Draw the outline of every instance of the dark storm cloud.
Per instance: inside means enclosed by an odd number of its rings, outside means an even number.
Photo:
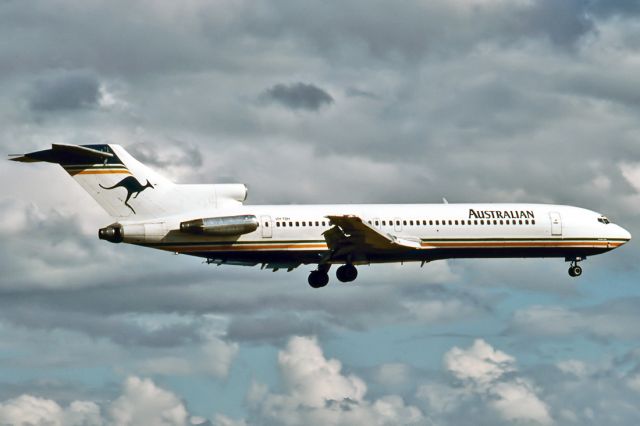
[[[290,311],[282,313],[270,312],[265,312],[261,315],[239,315],[232,318],[227,330],[227,337],[233,341],[241,341],[264,342],[274,344],[282,344],[288,337],[298,335],[309,335],[322,336],[327,334],[330,328],[328,323],[327,318],[322,318],[326,315],[311,314],[303,312],[293,312]]]
[[[190,182],[209,182],[225,174],[251,185],[250,203],[390,202],[491,201],[536,201],[575,204],[607,212],[638,234],[636,193],[620,172],[620,162],[640,162],[635,25],[637,2],[480,1],[393,2],[364,0],[342,3],[283,0],[236,3],[232,8],[202,1],[181,5],[130,1],[82,2],[60,0],[1,3],[0,25],[0,53],[0,141],[5,147],[44,149],[51,139],[99,144],[106,139],[128,146],[137,159],[163,169],[191,168]],[[500,339],[522,349],[519,339],[554,347],[585,335],[594,346],[637,338],[637,298],[617,299],[611,306],[592,300],[604,293],[569,287],[593,309],[567,308],[566,269],[561,260],[454,261],[446,274],[436,261],[424,268],[379,266],[363,268],[355,286],[331,285],[318,293],[305,284],[310,265],[288,274],[233,267],[207,268],[197,259],[97,241],[94,231],[110,218],[87,217],[96,206],[80,199],[64,204],[66,187],[52,187],[39,173],[5,168],[0,173],[15,198],[0,207],[4,227],[0,237],[0,317],[7,328],[26,339],[61,331],[90,355],[100,350],[85,342],[117,343],[118,362],[95,361],[105,369],[156,350],[186,352],[185,346],[201,343],[207,327],[199,319],[212,315],[228,321],[227,337],[241,342],[279,344],[292,333],[334,336],[346,330],[376,331],[386,325],[417,325],[450,341],[498,334],[513,311],[510,294],[525,304]],[[565,400],[581,423],[592,423],[587,410],[594,409],[598,424],[613,423],[606,415],[617,402],[631,407],[638,396],[616,382],[615,374],[578,382],[556,372],[557,382],[533,375],[559,416]],[[631,244],[590,264],[612,280],[637,272],[637,249]],[[114,82],[126,108],[90,118],[76,112],[97,106],[101,84]],[[536,300],[552,300],[558,311],[527,307],[522,288]],[[473,400],[449,424],[476,418],[479,401]],[[39,214],[13,210],[19,199],[44,206]],[[40,115],[55,118],[33,125],[30,112],[19,109],[28,93],[27,106]],[[257,93],[285,108],[256,108]],[[77,209],[78,216],[56,215],[48,206]],[[16,345],[17,356],[40,353]],[[51,345],[42,350],[60,355],[62,346]],[[27,360],[46,374],[37,355]],[[531,350],[527,359],[537,362],[541,353]],[[151,328],[145,322],[157,315],[161,320]],[[290,114],[294,109],[324,114]]]
[[[278,84],[266,90],[260,95],[260,99],[264,102],[275,102],[294,110],[304,109],[305,110],[316,111],[323,107],[331,104],[335,101],[328,92],[312,84],[307,84],[299,82],[287,85],[283,84]]]
[[[568,0],[559,2],[552,0],[537,0],[530,9],[523,13],[523,27],[528,29],[533,34],[539,33],[550,38],[555,44],[563,46],[571,46],[583,35],[593,30],[594,25],[587,12],[588,3],[584,0]]]
[[[618,15],[621,17],[629,17],[640,13],[640,1],[636,0],[594,0],[589,3],[589,11],[595,14],[606,16],[614,15]]]
[[[636,326],[640,318],[640,297],[627,297],[623,299],[612,299],[600,304],[584,308],[567,308],[560,306],[534,306],[515,312],[509,326],[505,331],[505,335],[521,335],[548,338],[560,338],[564,339],[570,336],[585,336],[598,341],[607,342],[620,339],[625,340],[637,340],[640,336],[640,332]]]
[[[29,104],[32,110],[39,112],[50,112],[82,109],[95,107],[98,103],[100,96],[99,88],[100,86],[99,80],[91,74],[85,72],[73,71],[66,72],[58,72],[53,75],[41,78],[37,80],[33,87],[33,92],[29,100]]]
[[[381,98],[379,96],[372,92],[352,87],[348,87],[345,91],[346,96],[351,97],[355,97],[366,98],[376,100],[380,100]]]

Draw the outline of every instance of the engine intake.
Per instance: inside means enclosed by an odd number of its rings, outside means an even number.
[[[98,235],[99,239],[108,241],[114,243],[121,243],[124,238],[123,232],[122,225],[118,224],[113,224],[103,228],[99,229]]]
[[[187,221],[180,223],[180,231],[187,233],[214,235],[219,236],[240,235],[249,233],[255,231],[259,225],[258,219],[253,215],[239,215],[235,216],[204,218]]]

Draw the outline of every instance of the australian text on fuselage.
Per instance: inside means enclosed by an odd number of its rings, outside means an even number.
[[[534,212],[529,210],[524,211],[522,210],[479,210],[469,209],[469,218],[480,219],[535,219]]]

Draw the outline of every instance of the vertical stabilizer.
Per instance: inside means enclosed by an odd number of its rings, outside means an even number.
[[[43,161],[60,164],[101,206],[112,217],[120,219],[141,219],[160,216],[166,213],[164,200],[175,185],[170,181],[136,160],[119,145],[85,145],[79,146],[54,144],[51,149],[35,152],[11,159],[15,161],[28,162]]]

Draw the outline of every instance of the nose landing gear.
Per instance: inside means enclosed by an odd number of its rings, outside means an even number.
[[[571,277],[577,277],[581,275],[582,273],[582,269],[578,264],[578,262],[584,260],[584,258],[576,258],[572,259],[567,259],[571,261],[571,265],[569,268],[568,272]]]

